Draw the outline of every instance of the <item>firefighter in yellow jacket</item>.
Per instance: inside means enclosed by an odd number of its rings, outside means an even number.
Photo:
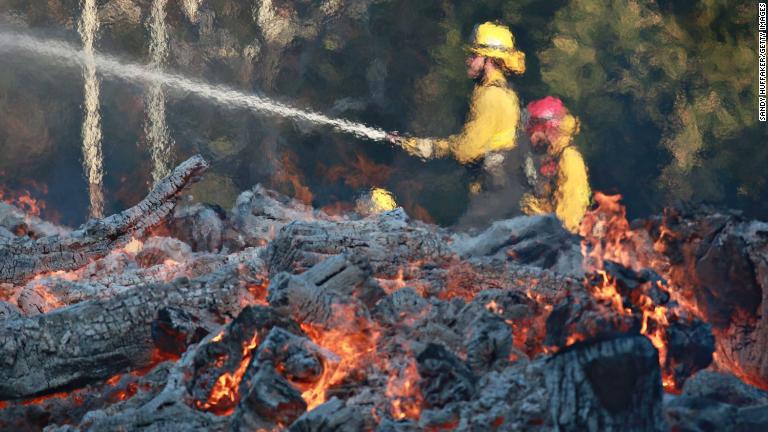
[[[446,138],[407,138],[391,135],[390,140],[404,148],[409,153],[424,159],[452,157],[464,165],[479,164],[492,178],[492,182],[504,182],[504,176],[500,173],[506,152],[516,147],[521,112],[518,96],[508,83],[507,74],[522,74],[525,70],[525,55],[515,48],[513,35],[506,26],[492,23],[485,23],[476,27],[471,40],[470,55],[467,60],[467,72],[469,77],[478,81],[472,96],[469,119],[460,133]]]
[[[569,231],[578,232],[579,226],[590,202],[590,190],[586,165],[580,153],[573,144],[573,139],[579,130],[578,120],[568,112],[561,100],[550,96],[530,103],[527,108],[528,116],[526,131],[531,140],[532,151],[525,164],[525,173],[531,192],[525,194],[520,202],[523,212],[530,215],[550,213],[555,213]]]

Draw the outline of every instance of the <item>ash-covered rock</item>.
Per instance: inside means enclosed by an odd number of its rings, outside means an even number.
[[[224,235],[227,213],[220,207],[213,205],[197,204],[177,207],[168,225],[169,231],[171,236],[180,240],[189,245],[194,251],[219,252],[224,244]]]

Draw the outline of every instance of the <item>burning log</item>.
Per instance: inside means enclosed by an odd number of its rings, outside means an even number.
[[[0,412],[0,430],[27,431],[54,430],[70,431],[70,426],[55,427],[51,425],[78,425],[87,415],[91,417],[100,410],[115,406],[145,402],[155,397],[165,384],[172,362],[163,362],[145,375],[133,374],[117,375],[102,383],[97,383],[66,393],[60,393],[28,400],[7,402],[7,406]]]
[[[278,326],[288,331],[301,334],[303,333],[296,323],[268,308],[260,307],[247,307],[229,324],[224,332],[218,335],[195,351],[189,378],[185,383],[195,408],[212,412],[216,414],[231,413],[237,405],[240,396],[238,388],[246,372],[255,351],[273,327]]]
[[[240,308],[240,300],[245,295],[238,266],[229,266],[213,274],[194,280],[180,279],[172,283],[136,287],[121,293],[111,299],[87,301],[43,315],[8,320],[0,324],[0,356],[3,366],[0,372],[0,400],[26,397],[104,379],[128,369],[150,366],[153,362],[152,324],[161,308],[172,307],[192,311],[205,311],[220,320],[235,315]]]
[[[234,431],[252,431],[261,428],[270,428],[275,425],[282,426],[289,425],[306,411],[307,405],[299,391],[285,378],[276,372],[273,366],[268,363],[259,365],[254,373],[244,380],[241,389],[242,397],[232,423]]]
[[[577,345],[552,357],[547,363],[545,371],[545,382],[550,395],[550,411],[555,429],[566,431],[661,431],[665,429],[661,406],[662,386],[657,352],[647,338],[641,336],[617,338],[583,345]]]
[[[652,237],[672,284],[677,287],[677,294],[693,312],[712,324],[716,342],[715,360],[719,366],[736,374],[750,384],[768,389],[768,316],[763,310],[768,301],[768,224],[762,222],[746,221],[736,214],[684,209],[668,209],[663,217],[651,219],[640,227]]]
[[[135,260],[123,251],[109,255],[103,259],[95,261],[76,271],[67,273],[60,272],[44,277],[36,278],[20,289],[16,302],[25,315],[34,315],[50,312],[61,307],[95,299],[108,299],[135,286],[168,282],[179,277],[197,278],[215,271],[226,265],[226,257],[213,254],[198,254],[182,262],[168,261],[147,268],[139,267]],[[251,255],[247,251],[239,255]]]
[[[103,219],[91,220],[65,237],[55,235],[40,238],[34,241],[26,237],[16,238],[7,243],[0,244],[0,282],[7,282],[17,284],[23,283],[42,273],[80,268],[92,260],[105,256],[113,249],[129,242],[132,237],[141,236],[144,231],[164,219],[172,210],[179,193],[191,182],[196,180],[209,166],[201,156],[195,156],[184,162],[157,184],[147,197],[135,206],[120,213]]]

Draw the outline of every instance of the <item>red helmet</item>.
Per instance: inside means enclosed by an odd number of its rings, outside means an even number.
[[[567,111],[562,101],[558,98],[550,96],[545,97],[545,98],[534,101],[528,104],[527,108],[531,119],[550,120],[559,119],[566,115]]]

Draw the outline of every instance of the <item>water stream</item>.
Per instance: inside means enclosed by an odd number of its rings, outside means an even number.
[[[244,109],[263,114],[269,114],[311,124],[330,127],[337,131],[352,134],[360,138],[378,141],[386,140],[387,133],[381,129],[343,119],[333,118],[311,111],[300,109],[259,95],[246,93],[226,86],[210,84],[200,80],[159,70],[139,64],[120,60],[112,56],[82,51],[67,43],[56,40],[39,38],[22,33],[5,31],[0,30],[0,52],[22,52],[47,58],[61,66],[76,67],[91,63],[97,68],[102,76],[122,79],[130,82],[162,85],[166,88],[188,93],[225,108]],[[99,176],[102,171],[99,164]]]
[[[97,61],[94,48],[94,41],[99,25],[97,13],[96,0],[84,0],[82,14],[77,28],[83,43],[83,50],[79,54],[83,71],[84,83],[84,107],[85,113],[82,127],[83,155],[84,168],[89,185],[90,213],[91,217],[103,217],[104,200],[103,191],[103,158],[101,144],[102,137],[101,120],[99,109],[99,81],[96,73],[97,67]]]
[[[166,104],[165,96],[161,82],[152,82],[149,86],[146,97],[146,120],[144,126],[145,137],[149,145],[153,164],[152,177],[155,184],[167,175],[171,168],[171,153],[173,142],[168,129],[165,110]],[[168,54],[168,36],[166,24],[166,10],[167,0],[153,0],[149,25],[151,39],[149,48],[150,56],[150,63],[148,67],[157,71],[161,71]]]

